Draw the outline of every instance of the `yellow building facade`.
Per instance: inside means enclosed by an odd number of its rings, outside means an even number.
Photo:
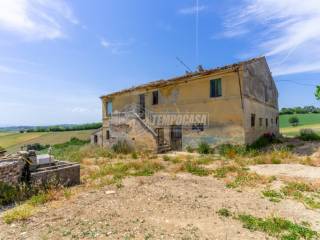
[[[194,148],[201,142],[205,142],[212,146],[224,143],[239,144],[250,144],[265,133],[279,135],[278,106],[278,92],[265,58],[262,57],[219,68],[208,70],[203,70],[167,80],[161,80],[106,95],[101,97],[102,103],[103,125],[99,138],[103,138],[98,142],[105,147],[109,147],[121,140],[125,140],[139,150],[151,150],[161,152],[172,150],[182,150],[188,147]]]

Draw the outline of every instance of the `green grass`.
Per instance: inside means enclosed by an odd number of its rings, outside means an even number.
[[[33,215],[35,211],[34,206],[33,206],[29,204],[24,204],[19,206],[5,212],[2,217],[4,222],[8,224],[10,224],[17,221],[21,221],[26,220]]]
[[[306,125],[320,124],[320,114],[312,113],[308,114],[304,114],[280,115],[280,128],[292,127],[288,121],[289,118],[293,116],[297,116],[299,119],[299,126]]]
[[[203,167],[197,165],[197,163],[189,161],[187,161],[184,165],[184,169],[188,172],[194,175],[201,176],[208,176],[211,172],[207,169]]]
[[[299,131],[302,129],[307,128],[313,129],[315,132],[320,133],[320,114],[312,113],[308,114],[302,114],[284,115],[280,115],[280,129],[281,133],[287,136],[295,136],[299,135]],[[299,119],[299,125],[295,127],[292,127],[288,121],[288,119],[292,116],[297,116]]]
[[[267,198],[272,202],[280,202],[281,200],[282,198],[283,200],[283,195],[281,193],[274,190],[264,190],[266,191],[262,191],[262,195]]]
[[[51,145],[56,144],[63,143],[69,140],[73,137],[78,138],[82,140],[88,140],[93,130],[86,130],[82,131],[59,132],[51,132],[19,133],[0,133],[0,146],[4,147],[10,154],[19,150],[20,150],[20,147],[27,144],[38,143],[43,144],[49,144]]]
[[[265,218],[266,219],[256,217],[251,215],[244,214],[240,214],[237,219],[243,223],[243,227],[248,229],[252,231],[260,231],[278,239],[285,240],[291,240],[308,239],[306,240],[316,239],[320,236],[317,232],[305,226],[297,224],[285,219],[277,217]]]

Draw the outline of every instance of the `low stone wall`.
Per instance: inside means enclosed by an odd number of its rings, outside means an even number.
[[[9,161],[0,161],[0,182],[3,182],[14,185],[18,183],[19,183],[21,177],[23,165],[23,163],[17,160],[11,160]]]
[[[55,165],[44,167],[38,168],[35,172],[31,172],[31,182],[34,184],[59,184],[65,186],[71,186],[80,184],[80,165],[62,161],[57,161],[56,160]]]

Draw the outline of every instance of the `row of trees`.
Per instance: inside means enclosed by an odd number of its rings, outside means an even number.
[[[280,114],[298,114],[315,113],[320,113],[320,108],[313,106],[306,106],[304,107],[298,107],[286,108],[282,108],[280,112]]]
[[[24,132],[57,132],[70,131],[89,130],[94,129],[98,129],[102,127],[102,123],[91,123],[87,124],[76,125],[66,126],[55,126],[41,127],[37,127],[30,129],[28,129]]]

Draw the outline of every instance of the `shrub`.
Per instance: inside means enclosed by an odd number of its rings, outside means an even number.
[[[261,149],[268,146],[268,145],[276,143],[280,143],[282,142],[278,139],[276,137],[273,133],[266,133],[255,141],[255,142],[248,146],[249,148],[254,149]]]
[[[116,153],[128,154],[134,151],[133,147],[125,140],[119,140],[117,143],[112,146],[112,150]]]
[[[288,120],[289,123],[293,126],[297,126],[299,123],[299,118],[296,116],[291,116]]]
[[[6,150],[2,147],[0,145],[0,154],[2,152],[6,152]]]
[[[0,182],[0,206],[3,206],[14,202],[16,198],[17,192],[17,191],[16,187],[10,185],[3,182]]]
[[[136,152],[132,152],[131,156],[133,159],[137,159],[138,158],[138,154]]]
[[[302,129],[300,130],[300,134],[299,138],[304,141],[316,141],[320,140],[320,136],[314,131],[311,129]]]
[[[17,221],[21,221],[26,220],[31,216],[33,215],[34,211],[34,207],[28,204],[24,204],[10,210],[9,210],[3,214],[3,219],[5,223],[10,224],[13,222]]]
[[[238,155],[245,155],[247,153],[247,149],[246,146],[242,145],[235,145],[227,144],[223,144],[219,146],[219,154],[226,157],[231,158],[233,158],[237,156]]]
[[[232,214],[229,210],[225,208],[222,208],[218,210],[217,213],[219,215],[225,217],[230,217]]]
[[[192,153],[193,152],[193,148],[191,146],[187,146],[186,148],[187,152]]]
[[[209,144],[205,142],[201,142],[200,144],[199,142],[198,148],[198,152],[201,154],[209,154],[210,152],[210,148]]]

